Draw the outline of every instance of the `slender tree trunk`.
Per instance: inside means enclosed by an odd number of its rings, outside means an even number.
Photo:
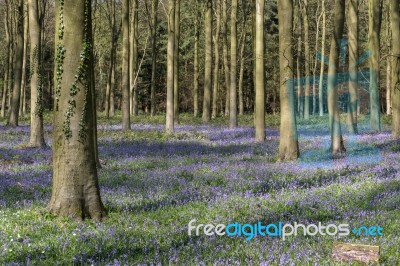
[[[167,97],[166,120],[166,132],[172,134],[174,133],[174,69],[175,31],[175,0],[168,0],[168,35],[167,58]]]
[[[157,60],[157,46],[156,48],[157,40],[157,27],[158,21],[157,14],[158,4],[158,0],[153,0],[152,3],[152,33],[151,31],[152,37],[152,66],[151,87],[151,116],[155,116],[156,112],[156,80]]]
[[[310,74],[311,76],[310,69],[310,54],[309,33],[309,22],[308,13],[307,8],[308,10],[308,4],[307,0],[303,0],[302,11],[302,15],[304,27],[304,45],[305,61],[304,59],[305,67],[305,83],[304,104],[304,118],[305,120],[309,120],[310,116]]]
[[[12,66],[11,61],[10,59],[12,55],[11,46],[12,45],[11,38],[9,23],[8,3],[6,3],[4,10],[5,15],[4,18],[4,24],[6,39],[5,38],[6,46],[6,59],[7,61],[5,63],[6,67],[5,68],[4,81],[1,106],[2,107],[1,112],[1,117],[4,118],[6,113],[6,105],[7,93],[10,93],[8,89],[11,82],[11,72]]]
[[[326,32],[326,17],[325,4],[325,0],[322,0],[322,27],[321,48],[321,64],[320,69],[319,90],[319,115],[322,117],[324,114],[324,86],[323,81],[325,64],[324,60],[325,56],[325,52]]]
[[[138,115],[138,103],[137,84],[138,64],[137,60],[138,56],[138,0],[132,0],[132,15],[130,29],[131,27],[130,40],[130,68],[131,66],[130,73],[130,96],[131,102],[130,100],[131,115],[136,116]]]
[[[386,85],[386,114],[391,116],[392,112],[392,82],[391,84],[392,78],[392,56],[388,56],[386,61],[387,61]],[[393,55],[392,50],[392,39],[391,24],[390,26],[391,20],[391,12],[390,3],[389,1],[389,6],[387,7],[386,26],[386,34],[387,48],[389,55]]]
[[[297,110],[299,117],[304,117],[303,95],[302,91],[303,87],[302,82],[302,36],[302,30],[300,12],[297,12],[298,20],[298,31],[297,52],[297,63],[296,61],[297,68]]]
[[[207,0],[206,12],[205,17],[205,67],[204,86],[203,109],[203,114],[202,118],[203,122],[208,123],[211,117],[211,97],[212,75],[212,0]]]
[[[31,76],[30,80],[31,100],[30,107],[31,105],[31,123],[30,140],[29,145],[31,146],[38,147],[45,146],[43,123],[43,113],[44,109],[43,102],[43,81],[42,60],[41,27],[39,19],[39,15],[38,0],[28,0],[28,5],[30,42],[30,70]]]
[[[180,31],[180,1],[182,0],[174,0],[176,1],[175,6],[175,36],[174,57],[174,122],[175,124],[179,124],[179,73],[179,53]]]
[[[53,171],[52,194],[48,207],[49,211],[60,216],[68,216],[80,220],[87,218],[99,220],[106,215],[100,196],[96,165],[94,141],[94,123],[93,118],[94,108],[92,99],[94,87],[92,75],[93,61],[91,27],[91,1],[70,0],[65,2],[56,0],[57,15],[56,22],[56,55],[60,56],[56,63],[56,69],[62,68],[63,72],[57,74],[55,81],[57,85],[56,93],[60,98],[56,105],[54,116],[53,147]]]
[[[350,0],[349,5],[349,14],[348,16],[349,20],[348,24],[349,46],[349,93],[350,97],[348,107],[347,117],[348,121],[348,129],[350,133],[355,134],[357,133],[357,107],[358,103],[357,82],[358,78],[357,71],[356,62],[358,58],[358,20],[358,0]]]
[[[24,3],[24,16],[23,21],[24,33],[23,37],[24,41],[23,48],[23,55],[21,83],[21,90],[20,105],[19,114],[20,116],[24,116],[26,112],[26,79],[27,81],[26,73],[26,69],[28,53],[28,43],[29,39],[28,37],[29,31],[29,27],[27,11],[27,5],[28,4]]]
[[[256,76],[255,83],[255,127],[256,131],[255,136],[255,140],[259,142],[264,142],[266,137],[265,128],[265,99],[264,60],[264,10],[265,0],[256,0],[255,13],[255,26],[256,24],[255,40]]]
[[[121,83],[122,91],[122,102],[121,106],[122,112],[122,130],[125,131],[130,130],[131,126],[130,125],[130,84],[129,75],[130,71],[129,60],[129,0],[122,0],[122,32],[123,36],[122,45],[122,79]]]
[[[15,50],[16,52],[14,60],[14,86],[12,96],[12,100],[10,113],[7,125],[14,127],[18,126],[19,107],[20,101],[22,73],[23,55],[23,41],[24,43],[23,34],[23,0],[18,0],[17,9],[17,17],[16,40],[16,46]]]
[[[116,79],[115,75],[116,71],[116,63],[114,59],[112,63],[111,75],[111,79],[110,96],[110,100],[109,115],[112,117],[116,116],[115,115],[115,91]]]
[[[244,55],[246,40],[245,42],[246,37],[246,33],[244,27],[243,29],[242,40],[240,52],[240,62],[239,81],[239,115],[244,115],[244,95],[243,97],[244,92],[243,87],[244,89],[244,77],[245,59]],[[243,27],[245,26],[244,24]]]
[[[216,3],[217,8],[216,13],[216,29],[214,41],[214,68],[213,87],[212,108],[212,119],[216,118],[217,114],[218,89],[219,85],[219,69],[220,65],[219,44],[220,30],[221,18],[221,14],[220,1],[217,0]]]
[[[317,115],[317,96],[318,98],[317,91],[317,74],[318,60],[315,59],[313,63],[314,63],[313,71],[312,76],[313,74],[312,91],[312,100],[313,98],[312,105],[312,113],[314,116]],[[323,14],[321,13],[318,15],[320,3],[318,2],[316,17],[318,16],[318,18],[316,21],[317,28],[316,31],[316,38],[315,51],[319,52],[319,39],[320,21]]]
[[[195,33],[194,54],[194,71],[193,90],[194,113],[194,117],[198,117],[199,113],[199,98],[198,100],[199,94],[199,23],[198,18],[197,16],[199,12],[198,13],[199,5],[198,0],[196,0],[196,7],[195,28]]]
[[[228,56],[228,26],[227,5],[227,1],[229,0],[222,0],[222,26],[223,48],[223,52],[224,70],[225,86],[226,90],[225,107],[225,116],[229,116],[230,104],[230,66]]]
[[[231,13],[231,48],[230,52],[231,58],[230,56],[231,61],[230,84],[230,128],[236,128],[238,123],[237,120],[237,15],[238,11],[237,10],[238,0],[232,0]]]
[[[369,0],[369,38],[368,45],[371,52],[370,63],[370,85],[369,89],[370,93],[370,120],[371,128],[376,131],[381,131],[380,114],[380,101],[379,97],[380,79],[380,38],[381,14],[382,4],[381,0]]]
[[[340,50],[339,41],[343,34],[344,23],[345,13],[345,0],[335,0],[334,9],[334,16],[333,33],[331,37],[331,43],[329,61],[330,62],[328,70],[328,103],[329,119],[331,138],[331,150],[333,156],[341,155],[346,152],[344,145],[341,130],[340,118],[338,104],[338,89],[336,88],[337,78],[337,73],[339,66],[339,60]]]
[[[293,67],[292,37],[293,29],[293,0],[278,0],[278,11],[279,21],[284,22],[279,24],[279,54],[280,76],[280,91],[281,113],[280,138],[278,160],[293,160],[299,158],[299,152],[295,110],[295,104]]]
[[[400,17],[399,0],[390,0],[391,16],[392,42],[392,83],[391,81],[392,87],[392,137],[400,137],[400,81],[399,83],[400,68]]]

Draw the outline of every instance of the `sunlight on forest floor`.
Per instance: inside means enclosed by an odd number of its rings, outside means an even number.
[[[35,264],[45,265],[62,264],[91,264],[112,265],[146,263],[207,265],[213,263],[226,265],[253,264],[276,265],[332,265],[331,248],[335,240],[381,246],[381,265],[397,265],[400,261],[399,209],[400,205],[400,140],[392,138],[386,127],[382,133],[373,134],[361,126],[360,134],[356,136],[344,135],[347,156],[332,161],[328,152],[329,142],[326,118],[316,118],[310,122],[299,120],[300,149],[302,156],[297,162],[277,163],[275,158],[279,140],[279,117],[267,116],[267,141],[262,144],[253,142],[252,115],[240,118],[240,127],[233,130],[227,128],[223,118],[209,125],[201,125],[201,119],[193,119],[188,115],[184,115],[175,135],[164,134],[163,116],[133,118],[132,132],[121,133],[117,118],[108,120],[100,116],[98,129],[100,158],[103,167],[99,172],[102,197],[109,212],[108,218],[102,223],[87,221],[80,223],[54,217],[45,211],[51,190],[51,149],[26,148],[29,138],[29,127],[27,123],[14,130],[0,125],[0,264],[20,265]],[[285,241],[270,237],[259,237],[247,242],[243,237],[187,236],[187,223],[193,219],[200,223],[256,222],[261,221],[276,222],[280,221],[330,224],[347,223],[354,226],[379,225],[384,228],[384,237],[339,236],[292,237]],[[50,143],[50,117],[46,116],[46,142]]]

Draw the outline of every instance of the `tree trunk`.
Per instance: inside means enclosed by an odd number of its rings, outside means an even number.
[[[305,81],[304,102],[304,119],[309,121],[310,115],[310,62],[310,54],[309,33],[309,22],[308,13],[307,8],[308,10],[308,5],[307,0],[302,0],[304,1],[302,7],[302,15],[304,27],[304,45],[305,51],[304,49],[305,61],[304,59],[305,67]]]
[[[393,137],[400,137],[400,82],[399,84],[400,67],[400,17],[399,0],[390,0],[391,14],[392,43],[392,82],[391,80],[392,88],[392,133]]]
[[[199,98],[198,100],[199,94],[199,26],[198,15],[199,5],[198,0],[196,0],[196,6],[195,27],[195,33],[194,54],[194,70],[193,91],[193,102],[194,113],[194,117],[198,117],[199,113]]]
[[[204,86],[203,109],[203,113],[202,118],[203,122],[208,123],[211,117],[211,97],[212,75],[212,0],[207,0],[206,6],[205,23],[205,67]]]
[[[358,58],[358,20],[358,0],[350,0],[349,5],[349,14],[348,16],[349,20],[348,24],[349,46],[349,93],[350,97],[348,107],[347,119],[348,129],[350,133],[355,134],[357,133],[357,108],[358,102],[357,83],[358,79],[356,62]]]
[[[138,64],[137,60],[138,56],[138,0],[132,0],[132,15],[130,29],[131,27],[130,40],[130,97],[130,106],[131,110],[130,111],[131,115],[136,116],[138,115],[138,97],[137,90]]]
[[[279,54],[280,76],[280,92],[281,114],[280,137],[278,160],[293,160],[299,158],[299,152],[297,130],[296,124],[295,105],[293,65],[292,39],[293,27],[293,0],[278,0],[278,11],[279,21],[284,22],[279,24]]]
[[[314,63],[313,71],[312,76],[313,74],[312,91],[312,114],[317,116],[317,73],[318,60],[316,58],[313,63]],[[316,38],[315,51],[318,52],[319,46],[319,39],[320,21],[323,14],[322,13],[318,14],[319,9],[320,5],[319,1],[316,14],[316,18],[318,15],[318,18],[316,20],[317,29],[316,30]]]
[[[122,45],[122,79],[121,83],[122,91],[122,101],[121,105],[122,117],[122,130],[125,131],[130,130],[131,126],[130,125],[130,84],[129,75],[130,71],[129,60],[129,0],[122,0],[122,32],[123,36]]]
[[[242,40],[240,52],[240,62],[239,81],[239,115],[244,115],[244,98],[243,96],[244,92],[243,87],[244,89],[244,75],[245,63],[245,59],[244,55],[246,40],[245,42],[246,36],[246,32],[244,28],[243,29]],[[245,25],[242,26],[245,27]]]
[[[322,117],[324,114],[324,86],[323,81],[325,65],[324,59],[325,57],[325,52],[326,32],[326,17],[325,4],[325,0],[322,0],[322,20],[323,18],[322,27],[321,48],[321,64],[320,69],[319,90],[319,96],[318,94],[319,100],[319,115]]]
[[[10,82],[11,84],[12,61],[12,42],[11,37],[12,39],[12,34],[10,34],[9,15],[8,9],[8,5],[6,3],[5,8],[4,24],[6,39],[5,38],[6,46],[6,55],[5,59],[7,60],[5,63],[6,67],[5,68],[4,81],[1,106],[2,107],[1,112],[1,118],[4,118],[6,113],[6,105],[7,93],[10,93],[9,88]]]
[[[338,105],[338,89],[336,88],[337,82],[337,77],[336,77],[339,66],[339,60],[340,50],[339,41],[343,35],[343,31],[345,14],[345,0],[335,0],[334,9],[334,16],[333,33],[331,37],[331,43],[329,61],[330,62],[328,70],[328,101],[329,121],[331,137],[331,152],[334,157],[342,154],[346,151],[344,147],[342,135],[341,130],[340,117]]]
[[[174,122],[175,124],[179,124],[179,73],[179,52],[180,30],[180,1],[182,0],[174,0],[176,1],[175,6],[175,36],[174,57]]]
[[[174,133],[174,69],[175,31],[175,0],[168,0],[168,35],[167,58],[167,101],[166,106],[167,104],[166,113],[166,132],[172,134]]]
[[[264,61],[264,10],[265,0],[256,0],[255,15],[255,26],[256,24],[255,41],[256,74],[255,83],[255,127],[256,131],[255,136],[255,140],[258,142],[264,142],[266,137],[265,130],[265,100]]]
[[[237,120],[237,15],[238,11],[237,10],[238,0],[232,0],[231,13],[231,45],[230,56],[231,54],[230,61],[231,62],[230,75],[230,128],[236,128],[238,123]]]
[[[16,53],[14,59],[14,85],[12,95],[12,100],[10,113],[7,125],[14,127],[18,126],[19,110],[21,90],[22,71],[23,57],[23,43],[24,41],[23,36],[24,32],[23,27],[23,16],[24,18],[23,9],[23,0],[18,0],[17,9],[17,24],[15,40],[16,45],[15,50]]]
[[[23,48],[23,60],[22,64],[21,85],[21,91],[19,115],[24,116],[26,112],[26,79],[27,81],[26,72],[26,68],[28,53],[27,54],[28,48],[28,41],[29,27],[27,9],[27,5],[24,0],[24,16],[23,21],[24,33],[23,37],[24,41]]]
[[[31,101],[30,105],[31,107],[31,123],[30,140],[29,145],[31,146],[38,147],[45,146],[43,123],[43,113],[44,109],[43,104],[43,84],[42,75],[43,77],[42,64],[41,31],[42,31],[39,19],[39,15],[38,0],[28,0],[29,25],[30,41],[30,73],[31,77],[30,79]]]
[[[369,89],[370,95],[370,124],[372,129],[376,131],[381,131],[380,114],[380,101],[379,97],[380,79],[380,38],[381,14],[382,4],[381,0],[369,0],[369,36],[368,45],[371,52],[370,63],[370,85]]]
[[[54,215],[65,216],[80,220],[91,218],[99,220],[106,215],[100,196],[95,158],[94,131],[92,91],[95,87],[92,76],[93,61],[91,27],[91,2],[87,0],[83,1],[72,0],[66,2],[56,1],[57,18],[56,23],[56,43],[56,55],[59,59],[56,63],[56,69],[63,69],[62,73],[58,72],[55,81],[57,85],[56,93],[60,97],[54,115],[53,148],[53,171],[52,194],[48,208]]]
[[[157,14],[158,4],[158,0],[153,0],[152,3],[152,33],[151,31],[152,37],[152,66],[151,87],[151,116],[155,116],[156,112],[156,81],[157,59],[157,49],[156,45],[157,41],[157,25],[158,21]]]
[[[219,85],[219,69],[220,65],[219,46],[220,28],[221,20],[221,14],[220,1],[217,0],[216,3],[217,8],[216,13],[216,29],[214,41],[214,68],[213,87],[212,108],[212,118],[216,118],[217,114],[218,89]]]
[[[222,26],[223,48],[223,52],[224,70],[225,86],[226,90],[225,107],[225,116],[229,116],[230,104],[230,68],[228,56],[228,26],[227,5],[227,1],[229,0],[222,0]]]

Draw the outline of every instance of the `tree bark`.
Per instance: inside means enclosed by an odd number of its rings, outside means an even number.
[[[182,0],[174,0],[176,1],[175,6],[175,35],[174,56],[174,122],[175,124],[179,124],[179,73],[179,53],[180,31],[180,5],[181,7],[180,1]]]
[[[53,171],[52,194],[48,207],[49,211],[58,216],[67,216],[79,220],[90,218],[100,221],[105,215],[105,210],[101,200],[96,167],[94,140],[94,124],[93,117],[94,109],[92,96],[94,87],[92,75],[93,61],[91,26],[91,1],[72,0],[64,2],[56,0],[57,15],[56,24],[56,49],[55,53],[58,58],[56,65],[56,76],[55,83],[57,84],[56,93],[59,98],[54,115],[53,148]]]
[[[202,119],[204,123],[209,123],[211,116],[211,98],[212,76],[212,0],[207,0],[206,6],[205,23],[205,66],[204,87],[203,108],[203,112]]]
[[[174,133],[174,69],[175,31],[175,0],[168,0],[168,35],[167,58],[167,101],[166,106],[167,104],[166,113],[166,132],[172,134]]]
[[[380,114],[380,101],[379,97],[380,79],[380,40],[381,14],[382,4],[381,0],[369,0],[369,36],[368,45],[371,52],[370,63],[370,85],[369,89],[370,95],[370,124],[372,129],[376,131],[381,131]]]
[[[231,13],[231,45],[230,56],[231,54],[230,61],[231,62],[230,75],[230,128],[236,128],[238,124],[237,119],[237,19],[238,9],[237,11],[238,0],[232,0]]]
[[[26,112],[26,83],[27,77],[26,68],[28,53],[27,54],[28,48],[28,44],[29,40],[28,36],[29,32],[29,25],[28,20],[27,5],[25,2],[27,0],[25,0],[23,6],[24,6],[24,14],[23,23],[24,31],[23,40],[24,38],[23,51],[22,71],[21,78],[21,92],[20,103],[19,116],[24,116]]]
[[[325,0],[322,0],[322,21],[323,19],[322,26],[321,49],[321,62],[320,69],[319,90],[319,96],[318,94],[319,100],[319,116],[323,117],[324,113],[324,86],[323,81],[325,65],[324,59],[325,57],[325,52],[326,32],[326,15]]]
[[[151,87],[151,116],[155,116],[156,112],[156,81],[157,59],[157,46],[156,48],[157,40],[157,35],[156,33],[158,21],[157,14],[158,4],[158,0],[152,0],[152,33],[151,31],[152,37],[152,66]]]
[[[216,30],[214,40],[214,73],[213,82],[212,113],[212,117],[213,119],[217,117],[217,105],[218,99],[219,77],[219,71],[220,63],[219,46],[220,30],[221,18],[221,14],[220,1],[218,0],[216,2],[217,9],[216,12]]]
[[[18,126],[19,112],[20,99],[21,93],[22,67],[23,62],[23,41],[24,43],[23,34],[24,30],[23,29],[23,0],[18,0],[17,5],[17,24],[15,40],[16,45],[15,48],[16,53],[14,59],[14,83],[12,95],[12,100],[9,118],[7,124],[13,127]]]
[[[122,101],[121,105],[122,117],[122,130],[127,131],[131,129],[130,122],[130,77],[129,72],[130,74],[129,57],[129,0],[122,0],[122,32],[123,36],[122,45],[122,79],[121,83],[122,91]]]
[[[265,78],[264,69],[264,10],[265,0],[256,0],[255,13],[256,11],[255,18],[256,31],[255,34],[255,56],[256,60],[255,65],[256,65],[255,92],[255,140],[258,142],[264,142],[266,137],[265,130],[265,83],[264,76]]]
[[[222,0],[222,26],[223,48],[223,52],[224,70],[225,86],[226,90],[225,107],[225,116],[229,116],[230,104],[230,67],[228,55],[228,26],[227,5],[227,1],[229,0]]]
[[[349,14],[348,16],[349,20],[348,24],[349,46],[349,93],[350,97],[348,107],[347,119],[348,129],[350,133],[355,134],[357,133],[357,108],[358,104],[357,81],[358,79],[356,62],[358,58],[358,52],[359,48],[358,39],[358,0],[350,0],[349,5]]]
[[[193,99],[194,117],[198,117],[199,113],[199,101],[198,96],[199,98],[199,23],[198,19],[199,11],[199,4],[198,0],[196,0],[196,5],[195,26],[195,32],[194,53],[194,70],[193,91]]]
[[[305,65],[305,80],[304,101],[304,119],[309,121],[310,117],[310,63],[310,54],[309,33],[309,22],[308,13],[307,8],[308,10],[308,4],[307,0],[303,0],[302,10],[302,14],[304,29],[304,53],[305,57],[304,61]]]
[[[336,77],[339,66],[339,59],[340,51],[339,40],[342,38],[343,32],[345,13],[345,0],[335,0],[334,9],[334,16],[333,33],[331,37],[331,43],[329,61],[330,62],[328,70],[328,101],[329,121],[331,137],[331,151],[333,156],[339,156],[345,153],[345,150],[341,130],[340,117],[338,105],[338,89],[336,88],[337,82],[337,77]]]
[[[31,123],[30,140],[29,145],[35,147],[45,146],[43,123],[43,113],[44,109],[43,104],[43,81],[42,60],[41,27],[39,19],[39,15],[38,0],[28,0],[29,27],[30,41],[30,70],[31,76],[30,80],[31,100],[30,107],[31,105]]]
[[[391,16],[392,42],[392,83],[391,81],[392,87],[392,137],[400,137],[400,81],[399,83],[400,68],[400,17],[399,0],[390,0]]]
[[[299,158],[299,152],[297,131],[295,109],[295,103],[293,65],[292,37],[293,29],[293,0],[278,0],[278,11],[279,21],[284,22],[279,24],[279,54],[280,76],[280,92],[281,114],[280,137],[278,160],[293,160]]]
[[[131,115],[136,116],[138,115],[138,95],[137,90],[138,64],[137,60],[138,56],[138,0],[132,0],[132,13],[130,29],[131,29],[130,36],[130,94],[130,109]]]

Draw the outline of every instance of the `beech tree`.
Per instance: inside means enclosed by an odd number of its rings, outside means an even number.
[[[202,120],[206,123],[210,121],[211,115],[211,98],[212,76],[212,9],[213,11],[212,4],[212,0],[207,0],[206,6],[205,21],[205,56],[204,88],[203,107],[203,111]]]
[[[256,58],[255,67],[256,71],[255,76],[255,92],[256,90],[255,99],[255,126],[256,130],[255,137],[256,141],[262,142],[265,141],[265,93],[264,54],[264,6],[265,0],[257,0],[255,4],[255,23],[256,27],[255,38],[255,60]]]
[[[392,134],[395,138],[400,136],[400,85],[399,81],[400,69],[400,41],[399,43],[400,35],[400,17],[399,0],[390,0],[391,16],[392,43],[392,83],[391,81],[392,87]]]
[[[129,52],[130,48],[129,47],[129,4],[130,0],[122,0],[122,32],[123,36],[122,45],[123,49],[122,54],[122,79],[121,83],[122,93],[122,101],[121,105],[122,117],[122,130],[126,131],[131,129],[130,122],[130,82],[129,77],[130,79]]]
[[[336,88],[337,82],[337,74],[339,67],[339,63],[340,49],[339,42],[342,37],[343,33],[345,13],[345,0],[335,0],[334,9],[334,13],[333,32],[331,36],[330,46],[330,50],[328,74],[328,101],[329,123],[331,138],[331,151],[333,156],[340,156],[346,152],[343,141],[342,132],[341,133],[340,115],[338,105],[338,89]]]
[[[175,37],[175,0],[168,0],[168,33],[167,56],[167,88],[166,111],[166,133],[174,133],[174,71]]]
[[[230,61],[231,64],[230,69],[230,110],[229,114],[230,116],[230,121],[229,125],[231,129],[237,127],[237,26],[238,0],[232,0],[231,13],[231,43],[230,56],[231,54]]]
[[[293,23],[293,0],[278,0],[279,32],[279,55],[280,77],[281,118],[280,133],[280,138],[278,158],[280,160],[291,160],[299,158],[299,152],[297,130],[294,104],[295,104],[294,88],[293,61],[292,41]]]
[[[52,193],[48,208],[54,215],[67,216],[80,220],[87,218],[99,220],[105,216],[105,210],[100,196],[96,164],[95,129],[93,97],[94,84],[93,73],[93,42],[92,38],[91,1],[72,0],[68,1],[56,0],[56,31],[55,93],[56,97],[54,114],[53,145],[53,170]]]
[[[45,144],[44,138],[43,121],[43,82],[42,59],[42,50],[41,37],[42,31],[39,19],[39,7],[38,0],[28,0],[29,27],[30,41],[30,75],[31,105],[31,124],[30,139],[29,146],[44,146]]]

